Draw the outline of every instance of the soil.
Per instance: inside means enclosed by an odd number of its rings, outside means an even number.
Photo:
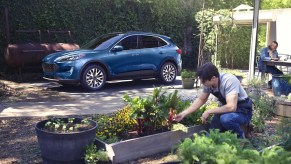
[[[41,158],[36,136],[34,126],[38,121],[46,119],[45,117],[32,117],[28,118],[13,118],[4,120],[0,120],[0,164],[16,164],[21,163],[25,164],[34,163],[43,163]],[[51,90],[47,89],[35,87],[31,87],[31,85],[21,85],[21,83],[17,83],[9,81],[0,80],[0,102],[11,101],[53,101],[57,98],[58,101],[63,100],[69,100],[71,98]],[[169,153],[162,153],[151,156],[133,161],[126,162],[129,164],[138,163],[148,164],[165,163],[178,160],[177,155]],[[254,138],[258,136],[267,138],[275,133],[275,128],[279,121],[279,117],[275,117],[272,121],[266,121],[267,127],[265,133],[255,133]],[[7,89],[3,94],[3,88]]]
[[[51,101],[74,101],[74,99],[64,94],[57,91],[52,90],[48,87],[42,87],[34,85],[34,83],[19,83],[11,81],[5,80],[0,80],[0,101],[3,102],[19,102],[23,101],[28,102],[38,102],[40,101],[44,102]]]

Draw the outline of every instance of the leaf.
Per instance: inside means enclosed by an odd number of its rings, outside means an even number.
[[[179,131],[180,130],[186,133],[188,133],[188,128],[184,125],[180,123],[176,123],[175,125],[174,123],[171,130],[174,131]]]

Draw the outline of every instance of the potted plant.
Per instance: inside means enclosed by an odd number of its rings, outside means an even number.
[[[279,96],[283,95],[288,96],[289,93],[291,93],[291,75],[288,74],[284,75],[279,74],[276,74],[272,75],[272,85],[273,91],[275,96]]]
[[[44,163],[75,163],[84,162],[85,146],[93,142],[95,137],[97,127],[97,123],[92,120],[80,118],[52,118],[38,122],[35,126],[36,133],[41,152],[41,155],[43,159]]]
[[[193,87],[194,86],[196,73],[192,71],[189,71],[185,69],[183,69],[181,73],[182,83],[182,87],[185,89],[192,89]]]

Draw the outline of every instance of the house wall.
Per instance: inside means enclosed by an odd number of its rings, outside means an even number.
[[[276,24],[276,30],[275,28],[276,34],[276,39],[279,45],[277,49],[278,53],[281,54],[291,54],[291,29],[291,9],[284,9],[286,10],[282,10],[278,11],[277,15]]]

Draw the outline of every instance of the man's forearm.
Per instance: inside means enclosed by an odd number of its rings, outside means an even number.
[[[203,104],[206,104],[204,103],[208,100],[203,100],[199,98],[198,98],[194,101],[195,102],[191,104],[191,105],[187,110],[183,111],[184,114],[189,115],[189,114],[194,112],[200,108]]]
[[[223,106],[211,109],[210,108],[207,112],[210,114],[219,114],[231,112],[235,112],[235,109],[226,105],[223,105]]]

